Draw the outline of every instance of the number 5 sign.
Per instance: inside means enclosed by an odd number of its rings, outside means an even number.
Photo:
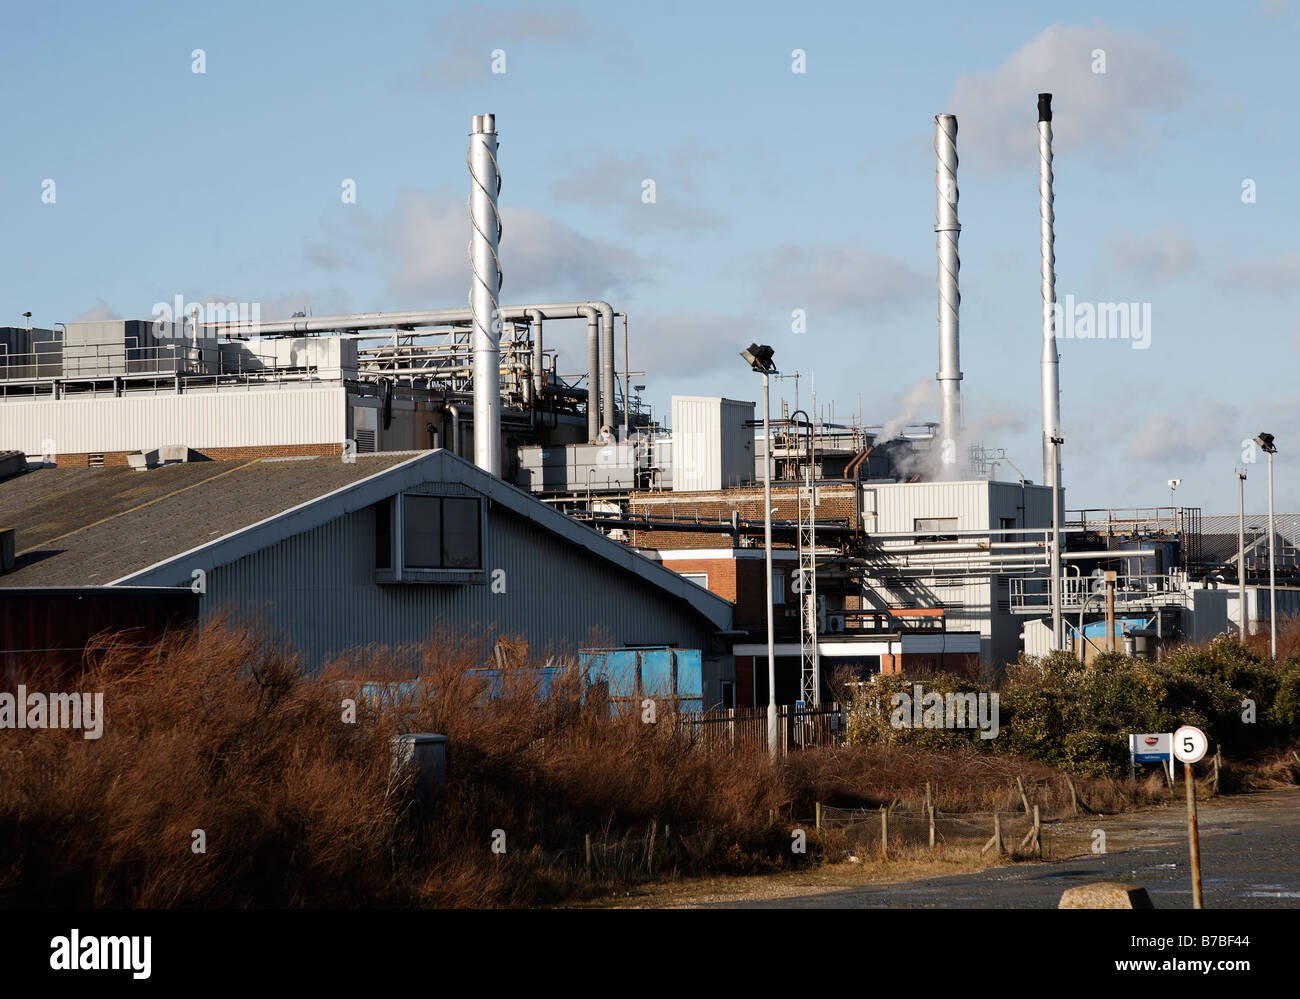
[[[1208,746],[1208,740],[1205,734],[1198,727],[1184,725],[1175,731],[1173,738],[1173,752],[1177,759],[1187,764],[1193,764],[1200,761],[1206,754]]]

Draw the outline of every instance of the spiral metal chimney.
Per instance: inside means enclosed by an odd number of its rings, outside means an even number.
[[[469,251],[472,275],[469,303],[472,318],[474,459],[477,466],[499,477],[501,473],[501,417],[499,343],[500,338],[499,295],[502,279],[498,250],[502,229],[497,200],[501,184],[496,154],[498,145],[494,114],[473,115],[467,159],[471,180],[469,211],[472,230]]]
[[[937,375],[942,395],[940,434],[943,450],[943,478],[957,478],[957,448],[961,427],[959,336],[959,310],[960,306],[958,241],[961,229],[958,217],[958,190],[956,177],[958,162],[956,148],[957,118],[950,114],[935,115],[936,189],[936,237],[938,262],[937,285],[938,292],[939,368]]]
[[[1059,370],[1055,323],[1056,317],[1052,128],[1051,93],[1038,94],[1039,207],[1040,215],[1042,322],[1041,378],[1043,481],[1048,486],[1060,486],[1059,446],[1054,449],[1051,438],[1061,436]]]

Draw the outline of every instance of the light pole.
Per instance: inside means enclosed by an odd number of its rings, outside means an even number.
[[[1060,540],[1060,524],[1061,516],[1059,486],[1059,475],[1053,475],[1052,486],[1052,529],[1053,535],[1051,565],[1051,584],[1053,627],[1053,649],[1059,651],[1063,645]],[[1053,436],[1049,438],[1053,451],[1054,468],[1060,469],[1059,449],[1064,440],[1062,436]]]
[[[1261,432],[1254,440],[1268,456],[1268,511],[1270,602],[1271,658],[1275,663],[1277,650],[1276,593],[1275,564],[1275,543],[1273,493],[1273,456],[1276,452],[1273,435]]]
[[[1246,635],[1246,616],[1244,540],[1244,483],[1247,477],[1246,469],[1242,467],[1234,470],[1239,482],[1239,538],[1238,573],[1239,579],[1238,588],[1239,610],[1239,640],[1244,643]]]
[[[739,355],[763,378],[764,472],[766,611],[769,700],[768,705],[768,743],[770,756],[774,762],[779,754],[779,731],[775,687],[772,546],[771,464],[773,459],[769,415],[769,376],[776,371],[773,361],[773,350],[769,345],[752,344]]]
[[[1181,485],[1181,479],[1168,479],[1168,485],[1170,492],[1171,508],[1175,508],[1175,491],[1177,487]]]

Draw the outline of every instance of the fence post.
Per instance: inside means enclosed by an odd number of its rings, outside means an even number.
[[[592,856],[591,837],[589,832],[585,836],[585,845],[586,867],[589,876],[590,875],[592,864]]]
[[[1022,801],[1026,816],[1031,813],[1030,805],[1023,780],[1021,776],[1017,776],[1016,782]]]
[[[881,851],[882,859],[887,859],[888,851],[888,810],[881,806]]]
[[[1219,792],[1221,757],[1220,749],[1217,746],[1214,761],[1212,783],[1212,793],[1216,796]]]
[[[985,845],[981,850],[981,856],[993,848],[995,848],[999,856],[1005,852],[1003,844],[999,812],[993,812],[994,820],[994,832],[993,836]]]
[[[1076,787],[1070,775],[1065,775],[1070,794],[1071,802],[1071,812],[1072,816],[1077,816],[1079,812],[1080,801]]]
[[[815,807],[815,828],[819,831],[821,828],[821,824],[822,806],[820,801],[817,801]]]
[[[929,827],[929,846],[932,851],[935,847],[936,841],[935,812],[933,804],[928,805]]]

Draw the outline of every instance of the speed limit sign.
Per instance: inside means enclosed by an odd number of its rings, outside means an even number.
[[[1191,764],[1198,762],[1207,754],[1208,740],[1204,732],[1197,727],[1184,725],[1175,731],[1173,738],[1173,751],[1176,758],[1184,763]]]

